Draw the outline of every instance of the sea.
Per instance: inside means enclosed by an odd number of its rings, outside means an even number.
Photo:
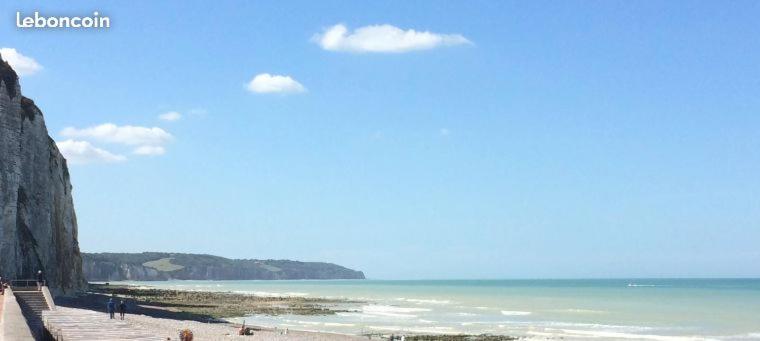
[[[593,279],[575,280],[287,280],[120,282],[119,283],[169,289],[231,292],[265,296],[292,296],[340,298],[363,302],[344,305],[346,312],[323,316],[267,315],[242,316],[233,320],[251,325],[352,334],[501,334],[534,339],[581,340],[760,340],[760,279]]]

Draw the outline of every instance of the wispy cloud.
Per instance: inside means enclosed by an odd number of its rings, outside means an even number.
[[[451,132],[450,131],[448,128],[442,128],[438,130],[440,131],[439,132],[440,136],[449,136]]]
[[[460,34],[442,34],[425,31],[418,31],[411,29],[406,30],[390,25],[371,25],[358,28],[351,32],[344,24],[337,24],[316,35],[311,39],[324,49],[331,51],[399,53],[420,50],[432,49],[437,47],[472,44],[469,40]]]
[[[298,93],[305,92],[306,88],[300,83],[291,77],[290,76],[276,75],[272,75],[268,73],[263,73],[255,76],[247,85],[248,90],[255,93]]]
[[[182,114],[176,111],[171,111],[159,115],[158,118],[162,120],[171,122],[180,120],[182,118]]]
[[[149,155],[153,156],[165,154],[166,150],[164,145],[173,140],[173,136],[166,131],[158,127],[153,127],[131,126],[130,125],[120,126],[110,123],[84,128],[67,127],[62,130],[60,134],[61,136],[72,139],[91,140],[99,142],[118,144],[133,147],[132,153],[138,155]],[[91,147],[97,149],[88,142],[85,142]],[[82,148],[88,147],[86,146],[79,146]]]
[[[98,148],[86,141],[78,141],[70,139],[64,141],[56,142],[59,150],[69,163],[74,164],[107,163],[121,162],[127,159],[125,156],[112,153],[103,149]]]
[[[147,127],[126,125],[121,127],[111,123],[106,123],[99,125],[81,129],[73,127],[64,128],[61,132],[61,136],[72,138],[91,138],[102,142],[123,144],[128,145],[162,145],[172,140],[174,136],[159,127]]]
[[[5,61],[14,69],[19,76],[28,76],[37,73],[44,68],[33,58],[23,55],[14,48],[2,47],[4,48],[0,48],[0,54]]]

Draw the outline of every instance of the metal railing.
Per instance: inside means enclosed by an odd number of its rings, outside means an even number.
[[[38,281],[35,279],[18,279],[14,280],[9,281],[11,288],[15,289],[20,288],[36,288],[37,286]],[[42,286],[46,286],[46,282],[44,279],[42,282]]]

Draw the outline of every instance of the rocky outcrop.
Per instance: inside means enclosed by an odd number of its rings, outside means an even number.
[[[49,137],[42,113],[31,99],[22,96],[17,74],[6,62],[0,60],[0,210],[0,276],[11,279],[35,279],[37,270],[42,270],[49,285],[56,292],[68,292],[83,288],[86,284],[81,267],[81,258],[77,238],[77,223],[73,205],[72,192],[66,161],[59,151],[54,141]]]
[[[349,269],[335,264],[318,262],[302,262],[287,260],[229,259],[216,256],[196,254],[144,252],[146,253],[83,253],[83,267],[86,278],[90,281],[109,281],[132,280],[145,281],[179,279],[184,280],[267,280],[290,279],[365,279],[364,274],[360,271]]]

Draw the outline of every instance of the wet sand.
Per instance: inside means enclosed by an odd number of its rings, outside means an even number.
[[[81,309],[100,312],[107,319],[105,311],[106,303],[110,298],[127,302],[127,317],[125,321],[136,329],[145,331],[162,339],[178,340],[180,330],[189,329],[193,332],[195,340],[366,340],[388,340],[390,335],[350,335],[312,331],[287,330],[252,326],[254,335],[237,335],[241,325],[228,322],[225,318],[244,316],[254,314],[278,315],[282,314],[305,315],[328,315],[347,311],[352,304],[358,304],[363,302],[335,299],[296,297],[266,297],[227,292],[209,292],[155,289],[129,286],[91,285],[89,292],[72,297],[56,297],[56,305],[71,309]],[[501,341],[515,339],[507,336],[443,335],[406,335],[406,341]]]

